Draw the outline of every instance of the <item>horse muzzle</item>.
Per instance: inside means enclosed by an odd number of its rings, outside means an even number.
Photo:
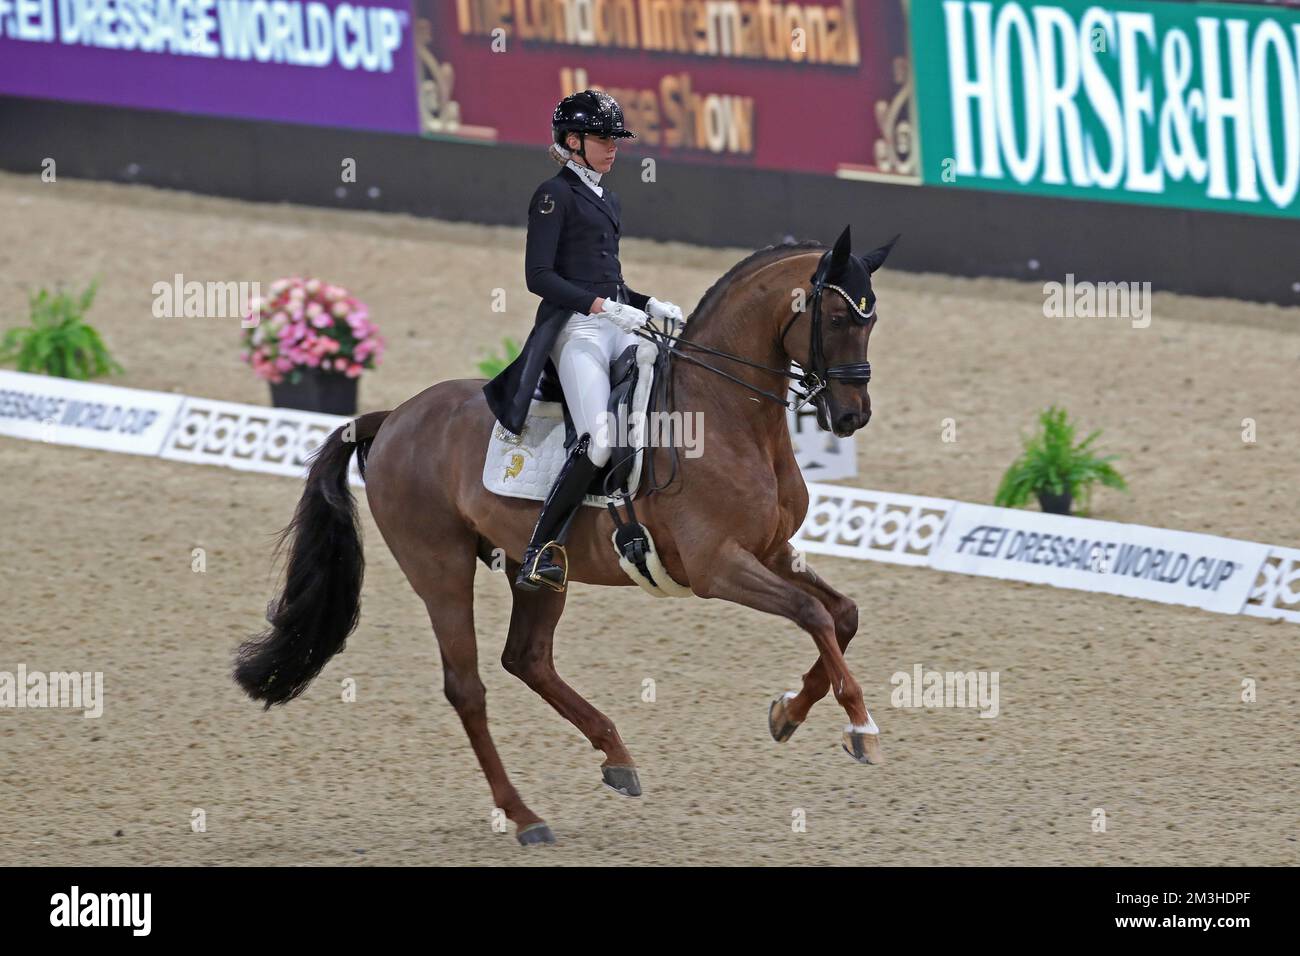
[[[837,437],[848,437],[869,423],[872,412],[868,409],[862,412],[843,412],[835,417],[831,430]]]

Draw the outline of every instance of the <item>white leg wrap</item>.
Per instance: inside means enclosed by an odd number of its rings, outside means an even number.
[[[846,732],[871,734],[875,735],[879,735],[879,729],[868,711],[868,719],[866,725],[854,725],[850,724],[845,727]]]

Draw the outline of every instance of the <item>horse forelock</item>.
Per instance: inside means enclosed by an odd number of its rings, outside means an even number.
[[[747,277],[755,271],[789,257],[812,251],[825,251],[826,246],[818,240],[805,239],[795,242],[770,245],[755,251],[735,264],[708,288],[688,318],[687,331],[688,337],[691,330],[703,331],[714,314],[719,311],[718,306],[734,283]]]

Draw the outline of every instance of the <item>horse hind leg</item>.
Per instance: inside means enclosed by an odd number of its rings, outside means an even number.
[[[474,537],[467,535],[462,539],[450,536],[440,539],[438,547],[438,566],[424,574],[408,575],[424,600],[438,643],[444,671],[444,692],[461,720],[490,787],[494,803],[517,827],[516,837],[523,846],[555,842],[555,837],[542,818],[529,809],[509,779],[488,729],[485,688],[479,676],[472,606],[476,553]]]
[[[525,683],[582,733],[596,750],[604,751],[606,758],[601,767],[603,783],[611,789],[628,796],[639,796],[642,792],[634,761],[624,745],[612,721],[580,695],[560,677],[554,667],[552,651],[555,628],[564,610],[566,594],[546,589],[529,591],[512,586],[513,604],[508,637],[501,659],[504,668]],[[520,565],[508,559],[506,568],[507,580],[514,582]]]

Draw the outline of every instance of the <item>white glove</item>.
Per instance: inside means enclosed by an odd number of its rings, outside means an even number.
[[[600,316],[607,319],[620,328],[623,332],[632,332],[646,325],[648,318],[646,313],[628,304],[617,302],[610,298],[605,298]]]
[[[684,324],[685,320],[682,310],[676,305],[670,302],[662,302],[650,296],[647,305],[646,312],[652,318],[662,320],[671,320]]]

